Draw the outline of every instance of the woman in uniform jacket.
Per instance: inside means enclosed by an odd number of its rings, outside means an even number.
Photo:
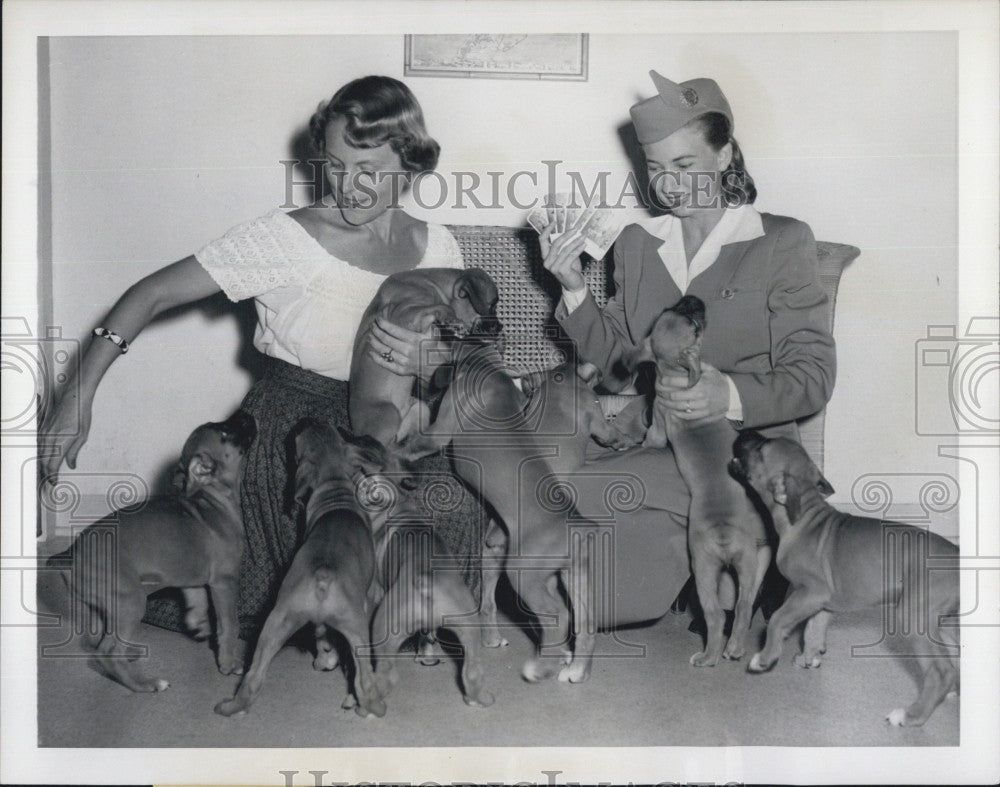
[[[614,247],[614,295],[601,310],[583,281],[580,257],[584,242],[579,233],[567,232],[549,244],[547,232],[543,237],[545,264],[564,290],[555,315],[569,337],[575,340],[581,358],[598,366],[608,380],[621,375],[620,359],[645,338],[659,314],[686,294],[698,296],[707,306],[707,325],[701,349],[703,375],[691,389],[685,376],[662,382],[658,395],[682,420],[727,419],[735,431],[750,427],[769,435],[797,436],[796,420],[821,410],[833,392],[836,346],[826,326],[827,298],[819,282],[815,240],[807,224],[791,218],[759,212],[752,206],[757,193],[733,134],[733,116],[727,100],[713,79],[696,79],[677,84],[650,71],[658,94],[631,107],[631,117],[647,163],[651,198],[665,213],[626,227]],[[587,463],[587,474],[606,483],[617,474],[640,479],[644,501],[637,510],[617,514],[615,522],[614,623],[624,623],[662,616],[689,575],[685,525],[690,497],[670,449],[639,448],[625,452],[600,454]]]

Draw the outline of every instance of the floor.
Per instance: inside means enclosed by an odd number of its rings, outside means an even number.
[[[790,662],[798,643],[790,637],[782,660],[767,675],[748,675],[744,662],[724,662],[709,670],[690,667],[688,657],[702,646],[699,636],[688,631],[689,616],[669,614],[652,625],[600,635],[592,677],[585,684],[525,683],[519,669],[531,651],[531,642],[522,627],[506,626],[507,647],[486,651],[487,686],[497,699],[490,708],[471,708],[462,703],[454,658],[431,667],[416,664],[408,653],[399,662],[400,681],[388,699],[388,714],[382,719],[364,719],[341,707],[346,683],[342,672],[314,672],[311,653],[290,645],[282,650],[273,662],[258,700],[246,716],[227,719],[213,713],[214,704],[233,695],[240,678],[218,674],[209,645],[171,631],[144,625],[142,634],[149,651],[147,670],[170,681],[170,689],[159,694],[135,695],[93,671],[69,637],[69,626],[39,629],[39,645],[56,646],[38,659],[38,728],[41,747],[318,747],[413,746],[953,746],[959,743],[959,699],[947,700],[921,729],[895,729],[883,722],[887,711],[913,701],[917,688],[911,660],[892,657],[885,645],[865,649],[865,657],[851,656],[851,645],[868,645],[879,641],[880,612],[873,611],[840,616],[831,626],[828,651],[821,669],[802,670]],[[50,572],[41,572],[39,600],[48,610],[60,612],[62,588]],[[758,615],[752,634],[757,642],[764,630]]]

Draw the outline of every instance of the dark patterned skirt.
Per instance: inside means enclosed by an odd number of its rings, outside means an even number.
[[[253,385],[240,406],[257,420],[258,436],[246,458],[241,496],[247,541],[242,564],[238,609],[241,638],[252,639],[257,635],[272,607],[282,579],[301,540],[303,521],[291,518],[290,467],[287,438],[297,421],[309,417],[348,429],[348,384],[308,371],[276,359],[268,358],[263,377]],[[451,555],[434,556],[439,566],[458,568],[478,600],[481,547],[488,519],[479,498],[454,476],[448,459],[436,454],[418,463],[422,483],[411,493],[417,497]],[[150,598],[145,622],[177,630],[183,630],[183,614],[177,593]]]

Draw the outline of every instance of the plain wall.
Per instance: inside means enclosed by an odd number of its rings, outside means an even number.
[[[914,399],[923,372],[916,363],[916,344],[932,325],[954,325],[957,308],[956,37],[948,33],[801,34],[589,36],[589,79],[585,82],[403,77],[403,36],[176,37],[52,38],[42,76],[50,96],[51,207],[41,235],[50,242],[52,270],[51,324],[62,326],[64,337],[84,338],[130,284],[164,264],[186,256],[231,226],[285,203],[286,168],[279,162],[299,156],[302,131],[316,104],[349,79],[373,72],[406,79],[422,103],[429,128],[444,148],[438,170],[451,183],[455,172],[546,172],[542,160],[562,160],[557,171],[611,172],[611,183],[621,183],[631,166],[619,136],[633,101],[651,95],[650,67],[675,80],[711,75],[723,86],[736,115],[736,132],[759,190],[758,209],[808,221],[818,239],[854,244],[863,252],[844,274],[837,311],[838,380],[827,418],[826,475],[837,490],[834,502],[850,502],[856,481],[870,473],[890,478],[905,517],[919,511],[920,485],[898,479],[955,474],[954,462],[937,456],[938,439],[915,434]],[[225,416],[238,404],[251,382],[241,325],[220,297],[207,308],[190,309],[152,324],[108,373],[98,393],[90,436],[71,479],[86,495],[103,495],[109,477],[129,472],[154,486],[193,425]],[[446,207],[414,213],[442,223],[523,224],[524,210]],[[932,410],[948,411],[948,388],[939,382],[918,392]],[[956,516],[936,514],[934,528],[957,533]],[[293,194],[303,205],[306,191],[299,186]]]

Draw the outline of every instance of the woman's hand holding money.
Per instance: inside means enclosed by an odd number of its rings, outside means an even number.
[[[551,236],[555,228],[555,223],[548,225],[539,236],[544,266],[557,280],[564,290],[572,292],[580,291],[585,287],[580,256],[584,249],[586,239],[579,225],[551,240]]]

